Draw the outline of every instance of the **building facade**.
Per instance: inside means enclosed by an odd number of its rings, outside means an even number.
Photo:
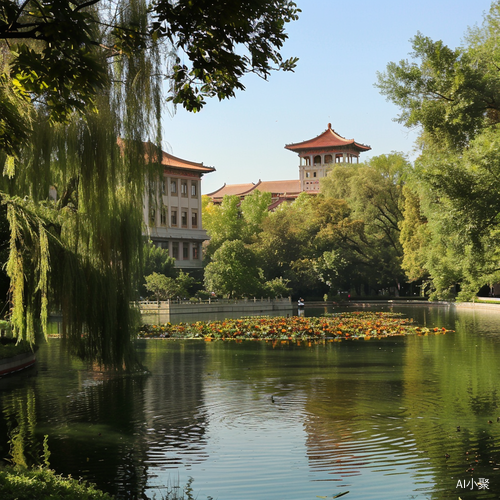
[[[205,230],[202,229],[201,179],[204,174],[215,171],[215,168],[178,158],[162,151],[161,167],[163,167],[162,172],[152,176],[147,183],[147,187],[144,199],[143,211],[144,221],[144,232],[157,247],[168,249],[170,256],[176,260],[176,267],[180,268],[193,269],[202,267],[202,257],[201,246],[204,241],[209,239]]]
[[[316,194],[320,192],[320,179],[326,176],[333,165],[338,164],[348,165],[354,163],[359,163],[359,156],[361,152],[369,151],[371,147],[357,142],[353,139],[346,139],[339,135],[331,127],[329,123],[327,130],[315,138],[299,143],[289,144],[284,147],[299,154],[299,180],[260,181],[255,183],[225,185],[216,191],[207,194],[215,204],[221,204],[224,195],[236,195],[243,199],[254,191],[271,192],[272,200],[269,210],[274,210],[282,203],[294,201],[301,192]]]
[[[314,138],[303,142],[285,145],[285,149],[298,153],[300,161],[299,166],[299,174],[300,188],[301,192],[318,193],[320,188],[320,179],[326,176],[330,168],[335,164],[346,164],[359,163],[359,156],[361,152],[369,151],[371,147],[357,142],[353,139],[345,139],[334,131],[329,123],[326,131]]]

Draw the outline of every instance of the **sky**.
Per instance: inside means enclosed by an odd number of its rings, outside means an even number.
[[[420,32],[434,40],[441,40],[452,48],[460,46],[469,27],[480,25],[491,4],[490,0],[422,0],[411,2],[396,0],[360,0],[353,2],[334,0],[295,0],[301,11],[298,20],[287,25],[288,38],[281,52],[284,59],[294,56],[300,58],[295,72],[273,72],[267,81],[255,75],[246,75],[242,81],[246,88],[230,100],[210,99],[200,113],[190,113],[179,107],[163,120],[163,149],[176,156],[215,167],[216,171],[204,176],[202,183],[203,195],[215,191],[225,184],[246,183],[275,180],[298,179],[299,155],[285,149],[285,145],[314,138],[326,130],[329,122],[339,135],[371,146],[372,150],[361,155],[361,160],[398,150],[412,158],[417,131],[408,129],[394,121],[399,111],[395,105],[387,101],[374,86],[377,80],[377,72],[384,72],[388,63],[408,59],[411,51],[411,38]]]

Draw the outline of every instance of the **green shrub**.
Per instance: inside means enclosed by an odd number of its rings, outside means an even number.
[[[97,489],[95,486],[84,481],[79,481],[72,478],[65,478],[48,469],[42,468],[27,469],[19,468],[6,468],[0,470],[0,498],[3,500],[70,500],[112,500],[112,496]]]
[[[13,339],[3,339],[0,343],[0,359],[10,358],[19,354],[32,351],[32,346],[28,342],[22,341],[18,343]],[[8,340],[12,340],[12,342],[7,342]]]

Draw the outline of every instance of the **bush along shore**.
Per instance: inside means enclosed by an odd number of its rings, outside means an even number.
[[[112,496],[99,490],[95,485],[68,477],[61,476],[46,468],[35,468],[31,469],[19,467],[5,467],[0,470],[0,499],[5,500],[61,500],[65,499],[70,500],[112,500]]]
[[[19,354],[32,352],[37,349],[27,342],[23,341],[18,341],[14,338],[2,337],[4,338],[0,338],[0,360],[11,358]]]
[[[392,337],[393,336],[441,334],[451,331],[444,328],[428,328],[415,325],[413,320],[396,313],[380,312],[362,312],[342,313],[319,317],[250,317],[239,319],[227,319],[223,321],[214,321],[173,324],[168,323],[161,325],[143,325],[138,334],[138,338],[203,339],[207,341],[218,340],[270,340],[295,341],[304,340],[311,341],[326,340],[335,341]]]

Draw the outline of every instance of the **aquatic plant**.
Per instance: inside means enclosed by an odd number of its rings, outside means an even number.
[[[139,338],[165,338],[219,340],[310,340],[333,339],[333,340],[382,338],[391,336],[441,334],[450,331],[444,328],[431,328],[417,326],[411,318],[405,318],[398,314],[385,312],[362,312],[337,313],[328,316],[316,317],[250,317],[238,319],[228,319],[221,321],[199,321],[191,324],[187,323],[174,324],[168,323],[160,325],[143,325],[138,333]]]

